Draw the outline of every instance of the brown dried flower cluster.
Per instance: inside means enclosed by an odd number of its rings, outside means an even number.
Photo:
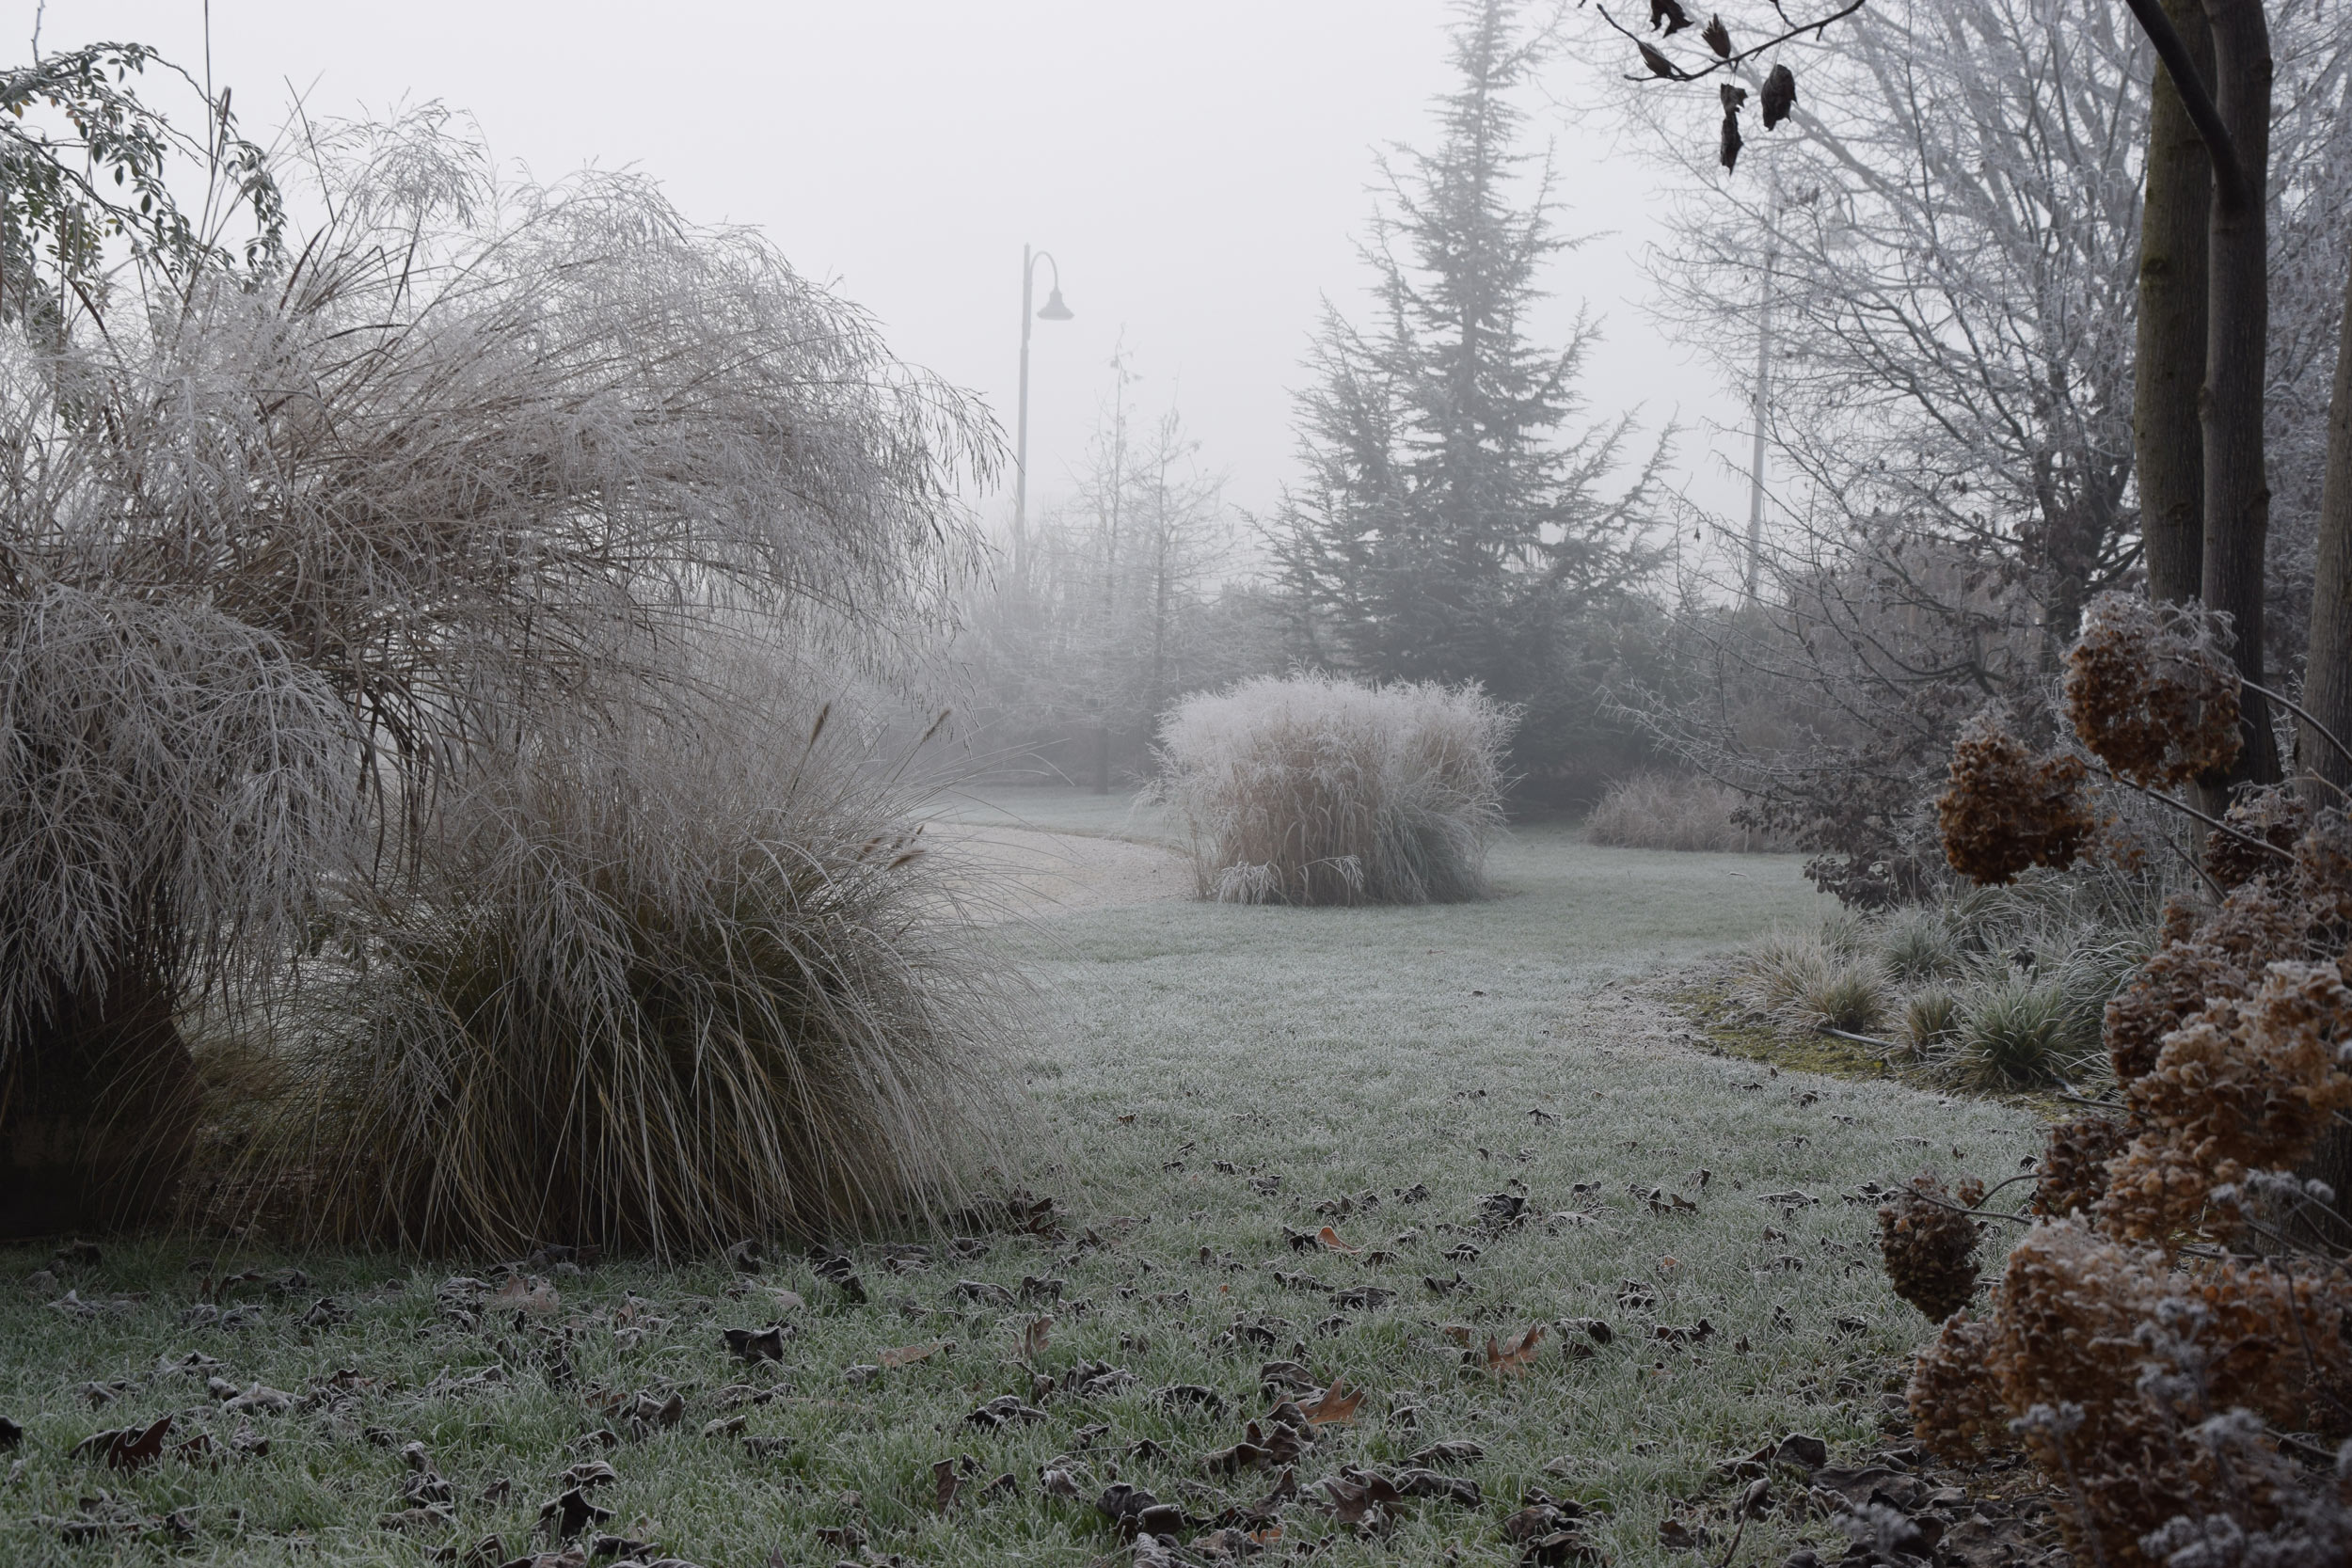
[[[2204,868],[2224,895],[2207,916],[2182,900],[2167,907],[2158,949],[2105,1009],[2105,1041],[2124,1096],[2123,1117],[2087,1117],[2051,1129],[2031,1207],[2044,1217],[2011,1252],[1981,1320],[1958,1310],[1914,1368],[1909,1403],[1920,1441],[1956,1458],[2000,1447],[2011,1433],[2075,1504],[2060,1517],[2076,1560],[2119,1568],[2352,1561],[2352,1446],[2334,1478],[2309,1477],[2283,1460],[2272,1430],[2352,1431],[2352,1359],[2344,1341],[2352,1278],[2306,1246],[2311,1208],[2330,1196],[2293,1174],[2352,1096],[2352,821],[2274,790],[2246,795],[2209,839]],[[2064,681],[2068,709],[2081,741],[2122,778],[2153,789],[2185,783],[2235,758],[2238,682],[2203,617],[2106,594],[2092,605]],[[2080,808],[2070,777],[1984,719],[1955,747],[1951,786],[1937,803],[1951,863],[1979,880],[2005,880],[2027,864],[2064,864]],[[1880,1212],[1889,1273],[1907,1300],[1949,1291],[1956,1238],[1936,1242],[1926,1178]],[[2213,1250],[2243,1235],[2281,1255],[2260,1262]]]
[[[2296,865],[2295,849],[2309,825],[2311,813],[2296,794],[2280,786],[2251,791],[2230,806],[2221,819],[2228,831],[2209,833],[2203,857],[2205,870],[2222,889],[2233,889],[2260,876],[2287,880]]]
[[[1989,1369],[1994,1320],[1999,1310],[1999,1291],[1996,1285],[1991,1309],[1980,1319],[1964,1308],[1947,1318],[1936,1339],[1916,1357],[1905,1395],[1919,1442],[1931,1451],[1959,1461],[2009,1450],[2016,1446],[2010,1430],[2011,1415]]]
[[[2110,591],[2095,597],[2084,612],[2081,637],[2068,657],[2063,686],[2068,715],[2081,741],[2122,778],[2153,787],[2175,784],[2225,768],[2236,758],[2241,743],[2238,726],[2240,676],[2220,649],[2220,640],[2209,616],[2179,606],[2154,603],[2135,594]]]
[[[2296,847],[2296,882],[2309,913],[2318,926],[2331,927],[2339,942],[2352,926],[2352,820],[2340,812],[2328,812],[2312,822]]]
[[[1980,1277],[1977,1258],[1982,1225],[1967,1215],[1934,1174],[1920,1174],[1876,1211],[1883,1266],[1897,1294],[1939,1323],[1967,1304]]]
[[[2266,964],[2278,958],[2299,956],[2307,914],[2278,895],[2265,879],[2237,887],[2201,927],[2188,905],[2176,901],[2167,906],[2159,948],[2134,978],[2106,1004],[2103,1034],[2118,1081],[2127,1086],[2154,1068],[2163,1037],[2215,1000],[2242,998],[2253,991]]]
[[[2051,1129],[2038,1170],[2030,1209],[2036,1213],[2057,1218],[2092,1209],[2107,1190],[2106,1164],[2122,1152],[2130,1140],[2123,1123],[2096,1114],[2056,1125]]]
[[[2057,755],[2039,758],[1990,710],[1972,720],[1954,745],[1947,787],[1936,800],[1939,830],[1947,859],[1954,869],[1980,883],[2005,884],[2032,865],[2061,867],[2071,864],[2097,826],[2081,799],[2086,768],[2078,757]]]
[[[2249,1173],[2289,1168],[2301,1160],[2334,1112],[2352,1104],[2352,1076],[2344,1071],[2336,1053],[2352,1029],[2352,1002],[2343,964],[2272,963],[2252,998],[2216,998],[2184,1026],[2165,1036],[2153,1069],[2128,1085],[2125,1101],[2136,1135],[2128,1150],[2108,1168],[2108,1191],[2096,1207],[2102,1227],[2116,1237],[2171,1249],[2201,1217],[2206,1229],[2221,1235],[2235,1229],[2235,1207],[2209,1202],[2216,1188],[2243,1181]]]
[[[2013,1428],[2042,1472],[2069,1485],[2079,1509],[2061,1512],[2061,1523],[2078,1560],[2102,1560],[2115,1568],[2153,1565],[2142,1540],[2175,1517],[2235,1513],[2244,1528],[2267,1528],[2273,1509],[2249,1499],[2209,1446],[2188,1440],[2195,1430],[2226,1408],[2241,1407],[2287,1425],[2300,1425],[2312,1377],[2338,1375],[2346,1359],[2340,1325],[2347,1295],[2344,1275],[2225,1262],[2192,1275],[2173,1272],[2159,1254],[2107,1241],[2076,1220],[2037,1226],[2012,1251],[1990,1333],[1953,1349],[1977,1351],[2004,1407],[2024,1414]],[[1982,1391],[1963,1390],[1957,1404],[1980,1428]],[[1957,1435],[1921,1422],[1922,1440]]]

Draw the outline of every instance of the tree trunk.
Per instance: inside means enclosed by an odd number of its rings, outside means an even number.
[[[151,982],[118,976],[102,989],[62,994],[52,1013],[20,1035],[0,1082],[0,1241],[99,1229],[152,1219],[164,1212],[186,1166],[199,1110],[199,1081],[167,990]]]
[[[2185,602],[2202,593],[2203,469],[2199,402],[2207,348],[2208,249],[2212,181],[2209,155],[2168,70],[2157,68],[2153,87],[2139,274],[2135,398],[2136,459],[2150,598],[2159,601]],[[2169,0],[2165,8],[2205,82],[2212,81],[2212,39],[2199,0]]]
[[[2208,334],[2202,399],[2204,490],[2201,595],[2206,606],[2233,617],[2237,668],[2249,682],[2264,681],[2264,600],[2268,495],[2263,431],[2267,325],[2266,185],[2273,65],[2261,0],[2206,0],[2216,67],[2216,104],[2243,172],[2243,199],[2232,200],[2217,181],[2210,230]],[[2240,702],[2244,748],[2237,765],[2224,777],[2200,782],[2208,809],[2226,802],[2230,786],[2242,783],[2274,784],[2281,777],[2266,701],[2248,690]]]
[[[1099,724],[1094,733],[1094,772],[1093,794],[1108,795],[1110,786],[1110,769],[1111,737],[1107,724]]]
[[[2319,521],[2314,591],[2302,705],[2309,716],[2299,729],[2296,764],[2309,805],[2343,804],[2352,790],[2352,762],[2337,743],[2352,746],[2352,270],[2348,270],[2342,334],[2329,414],[2326,468]]]

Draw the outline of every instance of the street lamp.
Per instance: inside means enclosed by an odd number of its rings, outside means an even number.
[[[1033,318],[1050,321],[1066,321],[1073,318],[1059,291],[1057,262],[1050,254],[1025,246],[1021,343],[1016,446],[1016,504],[1013,530],[1014,570],[1016,578],[1025,583],[1025,505],[1030,341]],[[1048,300],[1042,308],[1032,310],[1034,267],[1039,260],[1046,261],[1053,272]]]

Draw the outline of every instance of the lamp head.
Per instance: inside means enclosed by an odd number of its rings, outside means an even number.
[[[1074,314],[1065,303],[1057,285],[1051,289],[1048,301],[1037,312],[1037,318],[1049,321],[1064,321],[1073,319]]]

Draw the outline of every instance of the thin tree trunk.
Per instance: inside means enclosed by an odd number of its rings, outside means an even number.
[[[2159,601],[2185,602],[2201,594],[2203,469],[2199,404],[2207,343],[2208,243],[2212,182],[2210,157],[2169,71],[2158,67],[2153,86],[2140,261],[2135,398],[2136,458],[2150,597]],[[2169,0],[2165,8],[2204,82],[2212,80],[2214,52],[2201,0]]]
[[[2344,807],[2352,784],[2352,762],[2337,743],[2352,744],[2352,268],[2348,268],[2339,353],[2329,411],[2326,467],[2319,521],[2313,604],[2310,627],[2302,719],[2297,738],[2297,772],[2304,800],[2312,808]],[[2297,1174],[2333,1188],[2335,1213],[2352,1222],[2352,1128],[2338,1120],[2330,1124]],[[2344,1227],[2333,1227],[2328,1240],[2340,1240]]]
[[[2352,270],[2348,270],[2341,341],[2329,414],[2326,468],[2319,521],[2314,591],[2302,705],[2310,716],[2300,726],[2296,759],[2306,799],[2313,806],[2344,804],[2352,785],[2352,760],[2319,731],[2321,725],[2340,742],[2352,745]],[[2341,1189],[2352,1195],[2352,1183]]]
[[[2264,598],[2268,496],[2263,431],[2267,322],[2266,185],[2273,65],[2261,0],[2206,0],[2216,67],[2215,103],[2243,175],[2241,199],[2217,190],[2210,231],[2206,376],[2201,402],[2205,493],[2201,595],[2205,605],[2233,619],[2236,665],[2248,681],[2264,681]],[[2258,692],[2248,690],[2240,703],[2244,751],[2228,776],[2200,783],[2210,808],[2226,800],[2229,786],[2239,783],[2274,784],[2281,777],[2266,704]]]

